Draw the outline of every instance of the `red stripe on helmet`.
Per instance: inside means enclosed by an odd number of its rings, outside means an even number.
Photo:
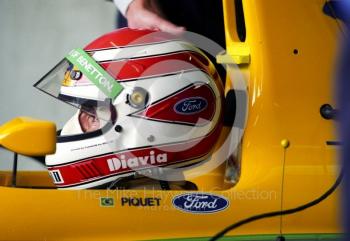
[[[197,83],[187,88],[180,92],[175,93],[160,101],[151,104],[145,109],[130,115],[132,116],[139,117],[151,120],[163,122],[169,122],[179,124],[188,124],[196,126],[202,126],[208,124],[212,119],[215,112],[216,104],[215,96],[211,88],[205,84],[199,84]]]
[[[89,44],[83,49],[88,52],[105,49],[126,47],[138,45],[145,45],[157,43],[176,39],[178,38],[173,35],[163,32],[148,30],[140,30],[125,28],[119,29],[106,34],[100,37]]]
[[[210,75],[209,61],[199,53],[190,51],[184,51],[182,52],[156,56],[144,57],[134,59],[114,61],[99,64],[113,77],[119,81],[127,81],[154,76],[158,76],[189,70],[196,69],[200,69]]]
[[[81,185],[113,176],[121,175],[139,170],[155,167],[167,166],[182,162],[183,163],[189,162],[208,155],[212,149],[212,144],[216,141],[219,136],[221,128],[220,124],[210,133],[206,136],[190,140],[185,142],[165,145],[124,151],[100,157],[92,158],[69,164],[58,166],[48,167],[49,171],[59,171],[62,178],[62,183],[56,183],[56,187],[67,187]],[[92,175],[85,172],[82,175],[82,171],[81,167],[91,166],[93,164],[99,174]]]

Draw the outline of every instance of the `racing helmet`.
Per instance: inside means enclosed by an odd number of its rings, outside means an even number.
[[[58,133],[56,154],[46,156],[45,162],[55,185],[59,188],[76,189],[95,188],[124,178],[140,176],[150,170],[157,170],[163,167],[177,168],[186,167],[199,163],[211,155],[222,128],[223,86],[219,76],[214,66],[203,52],[190,43],[170,34],[158,31],[123,28],[101,36],[82,49],[74,49],[46,75],[36,83],[35,87],[66,103],[77,107],[77,111]]]

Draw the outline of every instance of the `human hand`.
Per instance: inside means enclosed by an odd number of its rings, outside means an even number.
[[[185,31],[185,27],[175,25],[162,17],[161,13],[156,5],[154,1],[148,0],[133,0],[130,4],[128,8],[126,13],[126,17],[128,21],[128,25],[130,28],[143,29],[148,29],[159,30],[173,34],[179,35]]]

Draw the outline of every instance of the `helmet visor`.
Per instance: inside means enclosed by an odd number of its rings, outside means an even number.
[[[70,51],[66,58],[61,61],[50,71],[33,86],[53,97],[80,109],[83,112],[107,121],[111,119],[111,114],[106,114],[105,110],[109,110],[112,103],[123,89],[119,83],[113,78],[100,66],[99,66],[89,54],[80,49]],[[103,113],[98,116],[96,115],[99,113]]]

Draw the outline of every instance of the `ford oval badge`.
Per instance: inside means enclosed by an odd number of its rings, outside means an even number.
[[[201,97],[192,97],[184,99],[183,99],[177,102],[174,107],[174,111],[179,114],[188,115],[190,115],[198,113],[206,109],[207,105],[208,105],[207,100]]]
[[[174,197],[172,202],[174,207],[182,211],[201,214],[208,213],[212,213],[221,211],[225,209],[229,206],[229,201],[224,197],[206,193],[190,193],[186,194],[179,195]]]

